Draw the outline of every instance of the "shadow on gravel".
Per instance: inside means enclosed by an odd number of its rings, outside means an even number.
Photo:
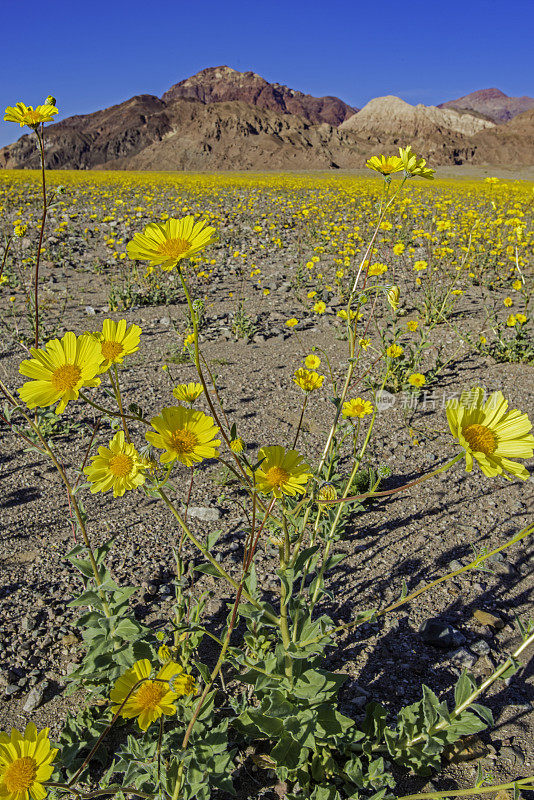
[[[11,492],[7,496],[7,498],[0,503],[0,508],[11,508],[29,502],[33,501],[41,497],[41,491],[36,487],[24,487]]]

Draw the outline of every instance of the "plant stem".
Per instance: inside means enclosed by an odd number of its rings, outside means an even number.
[[[39,345],[39,315],[38,292],[39,270],[41,251],[47,212],[46,180],[45,175],[44,145],[43,140],[43,125],[41,125],[41,133],[37,127],[35,130],[38,140],[41,163],[41,174],[43,202],[43,209],[38,246],[35,268],[34,285],[35,319],[35,348],[37,349]]]
[[[204,556],[217,570],[221,577],[225,578],[235,589],[239,589],[239,583],[230,576],[226,571],[213,557],[202,543],[190,530],[173,504],[162,489],[158,485],[157,489],[158,493],[162,498],[169,509],[178,522],[185,534],[191,540]],[[252,605],[260,611],[264,608],[244,590],[242,594]],[[279,624],[278,618],[266,610],[265,613],[273,623]]]
[[[131,440],[124,413],[120,389],[118,372],[116,364],[113,364],[114,379],[110,369],[109,375],[117,402],[120,414],[122,420],[125,437],[128,442],[131,442]]]
[[[475,787],[470,789],[450,790],[439,792],[431,792],[406,795],[396,799],[398,800],[429,800],[432,798],[443,798],[469,796],[490,793],[494,793],[516,788],[529,790],[534,788],[534,776],[530,776],[525,778],[521,778],[516,781],[504,784],[480,787]]]

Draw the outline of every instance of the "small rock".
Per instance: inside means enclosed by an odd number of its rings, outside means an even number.
[[[26,699],[23,709],[24,713],[32,713],[41,703],[46,689],[49,683],[45,680],[40,684],[31,689]]]
[[[464,565],[460,562],[456,560],[454,560],[449,563],[449,567],[450,571],[457,571],[463,568]]]
[[[159,321],[160,325],[166,326],[170,325],[170,318],[167,316],[163,316]]]
[[[472,667],[477,661],[477,657],[466,648],[462,647],[455,651],[451,656],[451,660],[455,663],[463,667],[468,669]]]
[[[190,507],[188,510],[188,516],[194,518],[204,521],[216,521],[220,519],[221,513],[219,509],[210,507]]]
[[[488,612],[482,610],[476,609],[473,614],[474,617],[480,624],[494,628],[498,630],[505,628],[505,621],[498,617]]]
[[[89,306],[86,306],[84,310],[85,310],[86,315],[92,316],[96,314],[96,313],[95,309],[91,306],[87,305]]]
[[[470,645],[470,649],[475,653],[480,656],[487,655],[490,653],[491,649],[486,640],[480,639]]]
[[[486,745],[478,735],[470,735],[462,738],[450,746],[445,753],[445,758],[451,763],[460,763],[482,758],[488,755],[489,751]]]
[[[459,648],[466,640],[463,634],[452,626],[438,619],[431,619],[424,621],[419,630],[419,632],[424,642],[443,649]]]

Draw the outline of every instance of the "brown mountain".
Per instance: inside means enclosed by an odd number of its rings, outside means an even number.
[[[317,98],[276,83],[271,84],[252,71],[239,72],[227,66],[220,66],[206,69],[172,86],[161,98],[166,102],[181,99],[193,99],[207,104],[230,101],[241,101],[247,104],[275,111],[282,114],[288,113],[299,116],[314,124],[327,123],[335,127],[359,110],[352,107],[336,97],[330,96]]]
[[[141,95],[108,109],[91,114],[72,117],[46,127],[46,151],[47,165],[52,168],[81,169],[98,168],[174,170],[189,169],[319,169],[340,166],[347,167],[363,165],[366,147],[359,148],[356,138],[325,123],[314,125],[300,117],[235,101],[207,103],[191,99],[183,99],[167,102],[151,95]],[[39,159],[33,135],[26,134],[15,143],[0,150],[0,168],[39,168]]]
[[[477,112],[411,105],[395,97],[376,98],[357,113],[352,113],[338,126],[316,120],[328,98],[313,98],[275,85],[271,86],[253,73],[238,73],[228,68],[212,68],[178,84],[161,99],[151,95],[139,95],[113,107],[90,114],[71,117],[46,127],[46,159],[49,167],[74,169],[217,170],[266,170],[350,168],[361,167],[372,154],[396,152],[397,147],[410,145],[432,165],[474,163],[529,165],[534,163],[533,113],[527,111],[504,124],[496,125]],[[13,144],[0,149],[0,168],[38,168],[39,160],[34,135],[26,134]],[[239,94],[235,86],[244,85],[246,99],[222,99],[224,85],[230,93]],[[200,96],[172,97],[174,91]],[[296,100],[296,113],[289,111],[290,100]],[[253,84],[262,91],[247,94]],[[225,83],[218,75],[232,77]],[[273,101],[275,108],[265,107]]]
[[[521,166],[534,164],[534,107],[516,116],[509,122],[481,132],[472,138],[474,151],[471,161],[476,164],[483,164]]]
[[[118,105],[91,114],[74,116],[47,127],[45,133],[46,163],[49,168],[78,169],[92,168],[133,155],[155,141],[160,141],[171,129],[171,123],[166,112],[166,104],[156,96],[141,95],[132,98]],[[0,168],[39,168],[39,159],[33,134],[25,134],[15,143],[0,149]]]
[[[534,106],[534,98],[526,96],[518,97],[510,97],[497,88],[490,88],[471,93],[456,100],[448,101],[439,105],[439,108],[463,109],[478,112],[497,123],[505,122],[520,114]]]

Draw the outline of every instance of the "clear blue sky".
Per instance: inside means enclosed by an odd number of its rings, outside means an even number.
[[[332,94],[359,108],[373,97],[394,93],[411,103],[434,104],[494,85],[510,95],[534,95],[534,66],[532,39],[534,24],[534,0],[415,0],[408,2],[345,0],[172,0],[39,0],[2,0],[0,63],[0,110],[21,100],[32,105],[40,104],[49,93],[57,97],[60,118],[101,109],[143,92],[160,96],[168,87],[206,67],[226,64],[238,70],[253,70],[269,80],[318,96]],[[0,145],[15,141],[26,129],[0,121]]]

